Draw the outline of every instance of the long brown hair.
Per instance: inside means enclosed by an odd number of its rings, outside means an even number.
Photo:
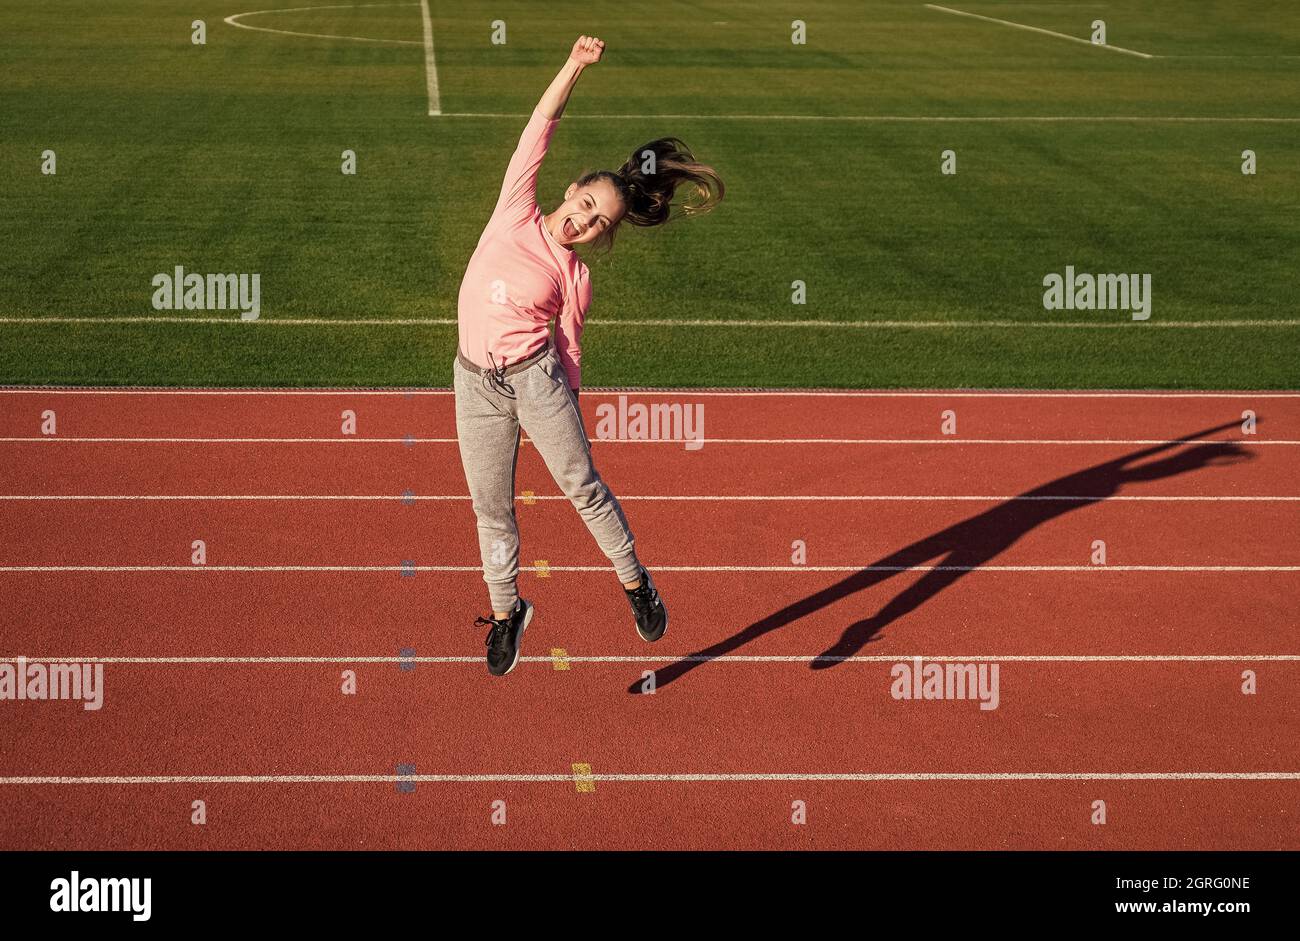
[[[714,168],[698,161],[680,139],[673,137],[658,138],[635,149],[627,161],[616,171],[601,170],[588,173],[577,181],[580,187],[604,178],[613,185],[625,208],[625,216],[598,236],[592,243],[598,252],[609,252],[622,221],[641,227],[659,226],[683,215],[697,215],[711,210],[724,196],[725,189],[722,179]],[[675,205],[672,201],[678,187],[689,184],[694,193]]]

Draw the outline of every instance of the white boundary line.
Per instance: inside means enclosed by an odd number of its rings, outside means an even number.
[[[431,17],[428,0],[420,0],[423,31],[423,42],[427,84],[428,102],[428,116],[441,116],[441,107],[437,72],[434,53],[434,43]]]
[[[962,772],[840,773],[759,773],[616,774],[489,774],[221,775],[119,776],[0,776],[0,785],[89,785],[235,784],[474,783],[557,783],[572,784],[575,780],[612,783],[762,782],[906,782],[947,781],[1022,782],[1031,781],[1247,781],[1300,781],[1300,772],[1013,772],[991,773]]]
[[[876,572],[1035,572],[1040,573],[1089,572],[1093,573],[1142,572],[1180,573],[1199,572],[1258,572],[1281,573],[1300,572],[1300,565],[1196,565],[1174,566],[1146,565],[978,565],[974,566],[928,565],[903,566],[857,565],[824,566],[658,565],[655,572],[751,573],[756,572],[843,573]],[[0,572],[52,573],[56,572],[135,573],[155,572],[186,573],[232,573],[342,572],[353,573],[394,572],[482,573],[480,565],[95,565],[0,565]],[[542,568],[535,566],[519,566],[519,572],[609,573],[609,566],[557,566]]]
[[[1299,502],[1299,495],[1123,495],[1101,496],[1073,495],[717,495],[619,495],[620,501],[669,502],[753,501],[758,502],[1007,502],[1015,501],[1038,502],[1104,502],[1127,501],[1168,502]],[[423,501],[470,501],[470,495],[414,494],[409,495],[387,494],[340,495],[334,494],[142,494],[30,495],[0,494],[0,501],[380,501],[416,503]],[[565,495],[516,495],[516,501],[569,501]]]
[[[966,389],[944,390],[778,389],[721,389],[714,387],[647,388],[628,387],[624,388],[583,388],[582,396],[653,395],[681,395],[744,398],[759,397],[923,398],[930,399],[969,398],[1102,398],[1133,399],[1250,399],[1267,398],[1300,399],[1300,391],[1256,391],[1056,390],[986,390]],[[238,388],[132,387],[0,386],[0,394],[78,395],[267,396],[452,396],[454,391],[448,388],[356,388],[334,387],[309,388],[257,387]]]
[[[372,7],[415,6],[415,2],[394,2],[388,3],[345,4],[276,9],[238,13],[224,18],[224,22],[234,27],[250,30],[302,37],[357,41],[380,44],[401,45],[421,45],[419,41],[409,40],[383,39],[327,34],[318,34],[255,26],[237,22],[240,18],[275,13],[286,13],[318,10]]]
[[[1104,43],[1094,43],[1089,40],[1042,28],[1023,24],[928,3],[923,5],[928,9],[999,24],[1019,29],[1068,40],[1097,48],[1101,48],[1146,59],[1161,58],[1161,56],[1144,53],[1129,49]]]
[[[679,328],[686,327],[808,329],[1014,329],[1018,328],[1081,329],[1234,329],[1252,327],[1300,327],[1300,319],[1248,319],[1193,321],[1167,320],[1142,322],[1115,321],[918,320],[914,321],[869,320],[855,321],[816,320],[718,319],[657,319],[594,320],[600,326],[639,328]],[[450,318],[326,318],[322,317],[262,318],[252,321],[231,317],[124,316],[116,317],[71,317],[36,316],[32,317],[0,317],[0,324],[168,324],[266,326],[455,326],[458,320]]]
[[[1220,444],[1300,446],[1300,440],[1281,439],[1261,440],[1248,438],[1216,439],[1002,439],[962,438],[954,436],[942,438],[718,438],[706,437],[696,440],[699,445],[731,444],[860,445],[1073,445],[1078,446]],[[385,437],[312,437],[294,438],[260,437],[110,437],[40,435],[30,436],[0,437],[0,443],[53,442],[80,443],[140,443],[183,444],[200,443],[319,444],[330,443],[353,444],[456,444],[457,438]],[[609,439],[594,437],[590,444],[659,445],[683,446],[688,439]],[[521,440],[529,444],[533,439],[524,436]]]
[[[1246,116],[1014,116],[935,116],[913,115],[802,115],[768,114],[573,114],[566,112],[565,120],[636,120],[641,121],[684,120],[825,121],[900,123],[1113,123],[1270,123],[1287,124],[1300,123],[1300,117]],[[451,112],[440,115],[445,118],[483,118],[526,119],[531,115],[524,113]]]
[[[996,662],[1051,663],[1151,663],[1300,662],[1300,655],[1015,655],[1004,656],[907,655],[838,656],[810,655],[730,655],[718,656],[696,655],[675,656],[665,654],[645,656],[521,656],[519,661],[551,665],[559,658],[569,663],[641,663],[658,662],[673,663],[681,661],[719,663],[805,663],[812,660],[867,663],[895,663],[913,661],[918,657],[927,662],[987,663]],[[49,657],[25,656],[29,663],[99,663],[112,665],[217,664],[297,664],[410,663],[483,665],[483,656],[362,656],[352,657],[330,656],[274,656],[168,657]],[[17,656],[0,657],[0,662],[16,662]]]

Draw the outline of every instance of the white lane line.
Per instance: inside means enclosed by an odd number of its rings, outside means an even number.
[[[438,79],[434,53],[434,45],[432,23],[428,0],[420,0],[423,29],[423,42],[427,84],[428,104],[428,116],[437,116],[441,114],[441,108]]]
[[[694,655],[676,656],[664,654],[641,656],[566,656],[565,661],[576,663],[647,663],[651,662],[768,663],[805,663],[812,660],[870,663],[895,663],[912,661],[919,657],[926,662],[1118,663],[1283,662],[1300,661],[1300,655],[1010,655],[922,655],[918,654],[838,656],[808,655]],[[201,664],[309,664],[386,663],[471,664],[481,667],[483,656],[301,656],[141,657],[51,657],[25,656],[29,663],[93,663],[134,665]],[[522,656],[519,661],[552,665],[556,658],[549,656]],[[0,662],[17,662],[17,656],[0,657]]]
[[[1094,43],[1087,39],[1032,26],[928,3],[923,5],[928,9],[990,22],[1067,40],[1097,48],[1102,48],[1146,59],[1162,57],[1108,44],[1102,44]]]
[[[593,320],[598,327],[675,328],[683,327],[886,330],[903,329],[1124,329],[1141,330],[1155,328],[1186,329],[1232,329],[1256,327],[1285,328],[1300,326],[1300,319],[1243,319],[1198,321],[1160,320],[1139,323],[1123,320],[1106,321],[932,320],[869,320],[851,321],[804,319],[790,320],[753,319],[631,319]],[[455,326],[457,321],[451,318],[354,318],[303,317],[293,318],[260,317],[252,322],[233,317],[121,316],[104,317],[13,316],[0,318],[0,324],[184,324],[260,326],[314,326],[333,327],[356,326]]]
[[[1300,122],[1300,117],[1244,116],[945,116],[899,115],[793,115],[771,114],[579,114],[565,111],[565,120],[636,120],[640,121],[679,120],[694,120],[811,121],[887,123],[1141,123],[1235,124],[1240,123],[1291,124]],[[526,113],[443,113],[443,118],[480,118],[527,119],[530,115]]]
[[[700,445],[734,444],[859,445],[1042,445],[1061,446],[1221,444],[1300,446],[1300,440],[1239,438],[1219,439],[1025,439],[962,438],[954,436],[942,438],[720,438],[706,437],[695,440]],[[80,443],[238,443],[310,444],[331,443],[354,444],[456,444],[457,438],[389,437],[108,437],[50,435],[0,437],[0,443],[51,442]],[[591,438],[591,444],[670,445],[681,447],[688,440],[668,438],[647,439],[611,438]],[[523,437],[524,444],[534,439]]]
[[[991,502],[996,503],[1016,501],[1067,502],[1113,502],[1118,501],[1183,502],[1297,502],[1300,495],[1124,495],[1102,496],[1072,495],[619,495],[620,501],[673,502],[753,501],[758,502]],[[401,501],[412,503],[424,501],[470,501],[469,495],[443,494],[424,495],[374,494],[350,495],[326,494],[100,494],[60,494],[56,495],[0,494],[0,501]],[[566,495],[515,496],[516,501],[570,501]]]
[[[376,7],[415,6],[415,2],[395,2],[389,3],[346,4],[287,8],[239,13],[224,18],[224,22],[235,27],[249,30],[302,37],[355,41],[379,44],[402,45],[422,45],[420,41],[391,39],[380,39],[342,35],[310,33],[250,25],[238,22],[241,18],[276,13],[287,13],[319,10]]]
[[[1150,565],[916,565],[910,566],[854,565],[826,566],[658,565],[655,572],[753,573],[758,572],[846,573],[877,572],[1087,572],[1097,573],[1136,572],[1300,572],[1300,565],[1194,565],[1172,566]],[[482,566],[463,565],[122,565],[0,565],[0,572],[56,573],[61,572],[137,573],[152,572],[225,573],[345,572],[354,573],[385,572],[404,572],[481,573]],[[608,573],[609,566],[520,566],[520,572],[538,572]]]
[[[1040,781],[1190,781],[1213,780],[1236,781],[1300,781],[1300,772],[1195,772],[1012,772],[990,773],[964,772],[838,773],[742,773],[628,774],[606,773],[584,775],[583,779],[609,783],[699,783],[834,782],[921,782],[928,781],[1017,782]],[[155,785],[178,784],[323,784],[386,783],[573,783],[574,774],[458,774],[252,775],[86,776],[0,776],[0,785]]]
[[[116,437],[62,436],[42,436],[0,437],[0,443],[8,443],[59,440],[74,443],[271,443],[283,444],[314,443],[429,444],[448,444],[457,442],[457,438],[426,438],[413,436],[392,438],[378,437],[155,437]],[[680,440],[672,443],[683,444]]]
[[[1178,391],[1136,390],[1027,390],[969,389],[944,390],[771,389],[700,387],[659,388],[637,387],[607,388],[583,388],[582,396],[613,396],[631,394],[678,396],[684,395],[735,398],[775,397],[908,398],[940,399],[963,398],[998,399],[1028,398],[1105,399],[1300,399],[1300,391],[1220,391],[1200,390]],[[337,387],[303,388],[264,387],[216,388],[127,386],[123,387],[0,386],[0,396],[12,394],[52,395],[242,396],[452,396],[454,391],[448,388],[355,388]]]

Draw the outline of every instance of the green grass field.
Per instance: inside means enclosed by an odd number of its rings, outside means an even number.
[[[56,7],[28,0],[0,10],[0,383],[196,385],[448,385],[456,326],[380,320],[454,320],[457,288],[527,114],[581,32],[606,39],[606,60],[583,76],[543,169],[538,195],[549,210],[568,181],[585,169],[617,165],[645,139],[675,133],[724,174],[728,197],[713,215],[652,231],[623,230],[615,254],[591,265],[595,296],[584,340],[584,385],[657,386],[1297,388],[1300,384],[1300,10],[1293,2],[953,2],[957,9],[1084,38],[1101,18],[1110,44],[1154,56],[1148,59],[897,0],[632,4],[430,0],[442,111],[516,116],[429,116],[419,3],[279,12],[240,20],[264,28],[405,42],[382,44],[236,29],[222,18],[266,6],[246,0],[71,0]],[[179,265],[193,272],[260,272],[262,319],[244,324],[235,312],[179,311],[178,317],[228,317],[225,323],[109,322],[154,317],[152,277]],[[1134,323],[1126,311],[1045,311],[1042,277],[1070,265],[1079,271],[1152,274],[1152,318]],[[947,118],[1134,118],[1129,121],[807,120],[795,116]],[[691,321],[835,321],[831,326],[700,326]],[[342,150],[357,152],[358,175],[340,173]],[[793,18],[807,22],[807,45],[790,43]],[[957,174],[940,174],[941,151],[957,152]],[[193,19],[206,21],[207,45],[190,43]],[[40,173],[42,151],[56,151],[57,175]],[[506,21],[507,43],[492,45],[492,20]],[[791,304],[792,281],[806,282],[807,304]],[[1240,172],[1245,149],[1257,153],[1258,173]]]

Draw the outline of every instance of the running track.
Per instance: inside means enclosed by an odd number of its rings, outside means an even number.
[[[624,506],[673,616],[667,638],[652,647],[640,641],[604,559],[526,441],[518,467],[524,592],[538,607],[518,670],[502,680],[487,676],[477,615],[485,601],[448,392],[86,390],[0,389],[0,660],[104,660],[104,708],[90,712],[71,702],[0,702],[0,848],[823,848],[1300,849],[1300,650],[1295,641],[1300,578],[1300,393],[628,393],[630,401],[703,404],[706,443],[595,441],[597,463]],[[999,665],[999,707],[982,711],[974,701],[895,701],[890,667],[916,656]],[[583,392],[588,431],[617,392]],[[192,801],[206,801],[207,824],[191,825]],[[206,565],[191,564],[193,539],[207,543]],[[356,412],[356,435],[341,435],[341,414]],[[356,672],[357,694],[340,693],[344,670]],[[942,434],[941,412],[956,412],[956,435]],[[493,801],[505,801],[506,826],[492,825]],[[1242,434],[1245,410],[1259,416],[1257,434]],[[1106,824],[1091,824],[1093,801],[1105,801]],[[1256,673],[1258,693],[1242,694],[1244,670]],[[1106,565],[1092,564],[1094,540],[1106,542]],[[805,802],[807,823],[791,823],[793,801]],[[55,412],[56,435],[41,434],[45,411]],[[647,671],[658,680],[653,696],[639,693]]]

